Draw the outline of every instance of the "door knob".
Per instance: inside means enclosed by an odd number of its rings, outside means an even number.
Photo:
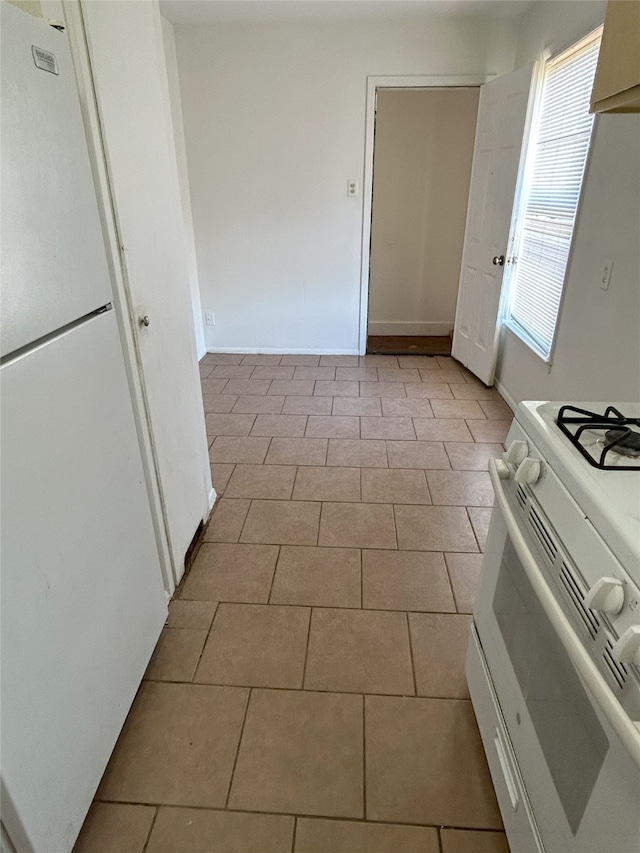
[[[504,266],[505,262],[505,258],[504,254],[499,256],[494,256],[492,260],[493,265],[500,266]]]
[[[145,315],[141,317],[139,321],[141,326],[148,327],[150,324],[150,318],[146,315]]]

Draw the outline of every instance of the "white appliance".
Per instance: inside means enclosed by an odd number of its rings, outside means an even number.
[[[633,444],[640,448],[640,404],[617,404],[612,412],[606,404],[575,404],[525,402],[519,405],[508,436],[504,458],[490,462],[490,473],[496,494],[467,656],[467,679],[512,853],[638,853],[640,849],[640,456],[633,456]],[[621,426],[619,413],[632,420]],[[582,450],[571,442],[576,435]]]
[[[9,841],[18,852],[63,853],[71,850],[165,620],[167,607],[122,349],[112,298],[109,274],[68,38],[42,20],[1,2],[2,283],[1,360],[2,540],[2,619],[1,766],[3,851]]]

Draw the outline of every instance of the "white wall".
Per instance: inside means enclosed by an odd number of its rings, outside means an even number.
[[[43,17],[40,0],[7,0],[11,3],[26,12],[36,17]]]
[[[525,399],[555,399],[591,401],[640,400],[640,115],[597,117],[568,271],[553,363],[551,370],[509,330],[503,330],[497,372],[498,381],[508,396],[515,402]],[[516,61],[520,66],[533,59],[546,46],[554,53],[593,29],[604,17],[604,3],[537,3],[522,23]],[[607,259],[615,261],[610,288],[605,293],[599,286],[602,267]]]
[[[186,151],[184,135],[182,107],[178,75],[174,28],[171,22],[162,17],[162,30],[171,112],[170,117],[179,179],[181,204],[184,224],[187,268],[193,315],[196,346],[198,359],[202,358],[206,352],[198,276],[187,166]]]
[[[568,47],[603,23],[607,4],[605,0],[542,0],[538,0],[521,19],[518,28],[515,67],[519,68],[539,58],[545,50],[553,55]]]
[[[347,179],[363,179],[366,75],[476,75],[508,72],[513,65],[513,25],[504,21],[451,21],[439,19],[372,22],[176,25],[175,30],[199,276],[203,310],[215,310],[216,327],[205,327],[207,348],[357,352],[358,342],[362,213],[362,198],[346,198]]]
[[[477,87],[468,89],[400,90],[384,89],[378,90],[375,132],[373,201],[371,240],[369,308],[369,335],[446,335],[453,329],[457,298],[475,132],[479,91]]]

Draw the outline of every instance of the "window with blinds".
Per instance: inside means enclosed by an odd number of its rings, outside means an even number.
[[[591,136],[593,120],[589,107],[601,36],[601,28],[576,45],[545,63],[541,84],[541,93],[527,149],[524,176],[516,224],[506,317],[508,325],[546,360],[550,358]]]

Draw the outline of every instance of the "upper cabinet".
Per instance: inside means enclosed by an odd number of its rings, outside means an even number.
[[[599,58],[591,101],[591,112],[602,113],[619,113],[640,112],[640,0],[609,0],[606,15]]]

